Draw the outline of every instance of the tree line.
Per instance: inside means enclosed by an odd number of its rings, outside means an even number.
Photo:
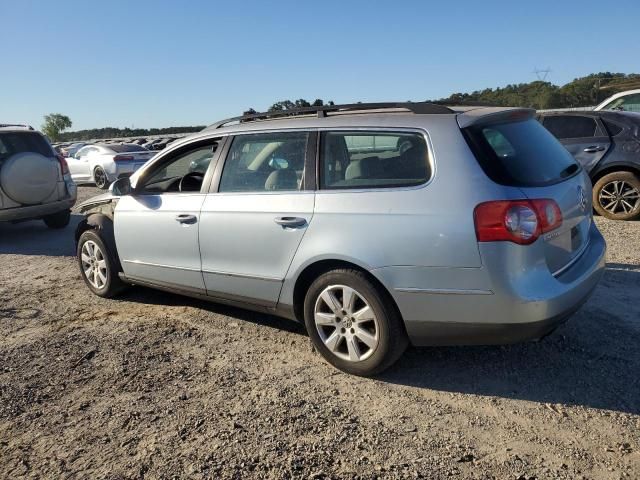
[[[448,97],[430,101],[447,104],[483,104],[497,106],[509,106],[542,109],[581,107],[596,105],[614,93],[640,87],[640,74],[632,74],[601,72],[576,79],[564,85],[560,86],[544,81],[536,81],[480,90],[469,93],[454,93]],[[71,121],[66,117],[59,114],[52,114],[54,122],[48,121],[43,126],[43,131],[54,133],[50,137],[54,140],[64,141],[127,137],[142,137],[154,135],[167,135],[193,132],[201,130],[205,126],[192,126],[144,129],[118,128],[109,127],[68,132],[60,131],[71,127]],[[326,102],[322,99],[316,99],[312,102],[302,99],[296,100],[283,100],[273,103],[266,112],[280,112],[296,108],[329,105],[334,105],[333,101]],[[259,113],[254,109],[249,107],[242,115]]]

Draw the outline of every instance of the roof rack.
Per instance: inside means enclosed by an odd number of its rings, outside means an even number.
[[[30,130],[34,130],[34,128],[32,126],[23,124],[0,124],[0,128],[15,127],[17,127],[26,128]]]
[[[264,120],[290,116],[316,114],[320,118],[326,117],[328,112],[341,112],[384,109],[403,108],[415,114],[448,114],[455,113],[453,110],[445,106],[427,102],[401,102],[397,103],[363,103],[306,107],[277,111],[250,114],[229,118],[218,122],[206,127],[207,130],[220,128],[230,123],[237,122],[243,123],[248,121],[257,120]]]

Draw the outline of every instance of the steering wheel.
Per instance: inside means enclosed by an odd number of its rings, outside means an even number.
[[[192,192],[200,190],[204,179],[204,174],[197,172],[190,172],[185,175],[180,179],[179,186],[179,192]]]

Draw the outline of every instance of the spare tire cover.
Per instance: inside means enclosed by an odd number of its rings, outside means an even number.
[[[13,155],[0,166],[0,188],[13,200],[22,204],[38,204],[45,200],[53,193],[58,181],[58,164],[55,160],[33,152],[24,152]]]

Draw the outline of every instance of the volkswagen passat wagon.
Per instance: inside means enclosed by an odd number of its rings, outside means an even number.
[[[86,285],[98,296],[111,297],[132,283],[267,312],[303,322],[315,348],[335,367],[359,375],[372,375],[391,365],[409,345],[501,344],[541,338],[567,319],[588,297],[602,276],[605,260],[605,241],[593,222],[589,177],[557,140],[535,120],[533,110],[498,108],[456,108],[422,103],[344,105],[247,116],[223,121],[170,146],[129,178],[118,179],[109,193],[82,204],[85,219],[76,231],[78,262]]]

